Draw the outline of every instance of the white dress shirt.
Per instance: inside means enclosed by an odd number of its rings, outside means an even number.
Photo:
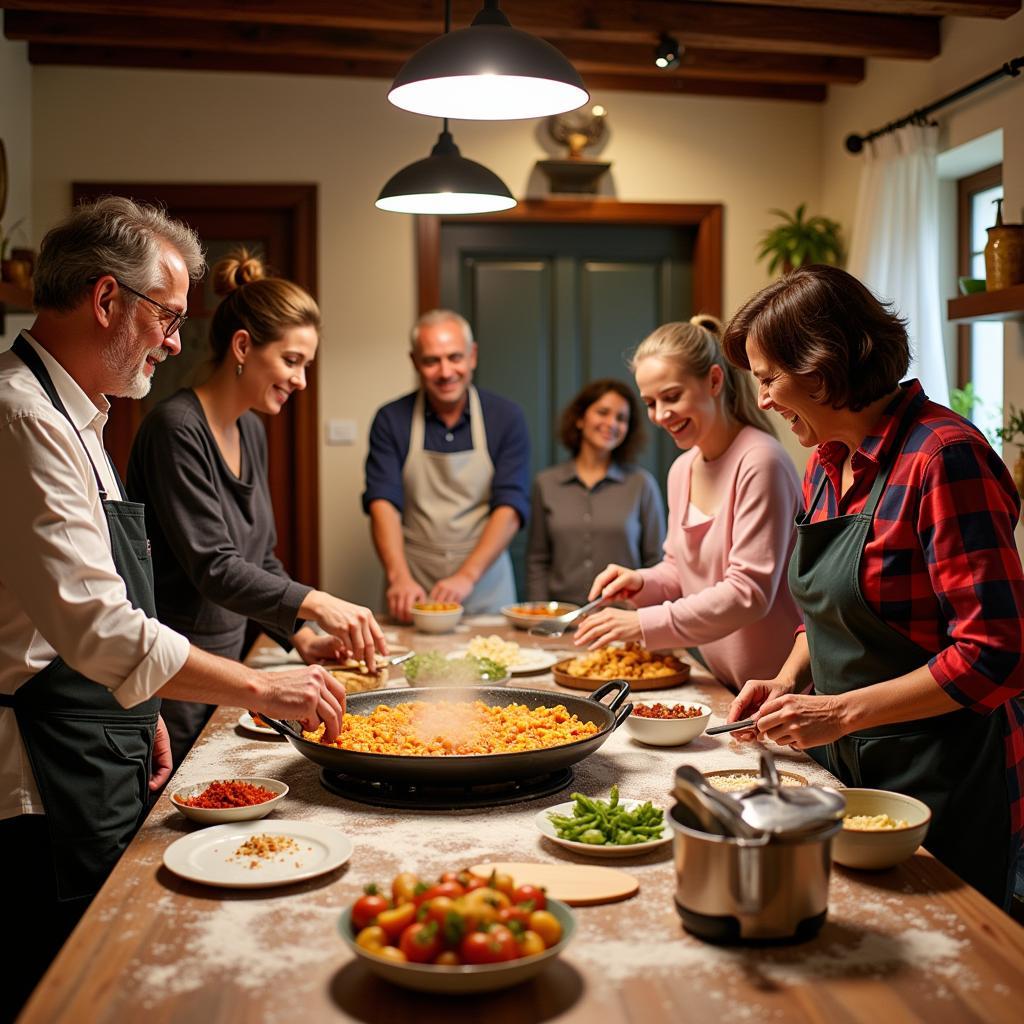
[[[123,707],[130,708],[152,697],[184,665],[190,648],[186,638],[132,607],[113,562],[109,534],[93,469],[94,464],[112,501],[122,497],[103,449],[102,432],[110,405],[103,398],[99,409],[60,364],[26,333],[21,332],[42,359],[81,439],[66,418],[56,410],[27,366],[11,351],[0,354],[0,458],[5,492],[0,501],[0,692],[11,694],[59,654],[70,667],[109,690]],[[0,818],[44,811],[12,708],[0,708]]]

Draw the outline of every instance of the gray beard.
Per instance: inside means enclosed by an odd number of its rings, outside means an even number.
[[[108,346],[102,350],[101,357],[104,365],[111,377],[112,383],[107,389],[107,394],[118,397],[140,399],[148,395],[152,385],[152,377],[145,374],[145,359],[151,353],[147,353],[140,366],[138,362],[138,350],[132,325],[125,318]]]

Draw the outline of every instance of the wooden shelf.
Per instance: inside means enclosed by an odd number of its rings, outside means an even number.
[[[947,300],[947,320],[963,323],[983,321],[999,321],[1024,320],[1024,284],[1018,284],[1005,289],[963,296]]]

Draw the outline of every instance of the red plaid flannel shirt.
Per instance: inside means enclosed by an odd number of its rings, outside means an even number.
[[[1024,823],[1024,711],[1018,698],[1024,689],[1024,573],[1013,535],[1020,512],[1020,499],[1005,464],[971,423],[950,410],[928,400],[918,381],[907,382],[885,411],[874,434],[867,436],[852,457],[853,485],[840,502],[842,466],[849,450],[840,442],[825,442],[812,454],[804,477],[804,503],[809,505],[824,472],[828,479],[810,522],[862,512],[881,461],[892,448],[903,412],[913,406],[915,421],[897,458],[877,509],[860,568],[860,586],[868,607],[891,626],[933,655],[927,664],[939,685],[957,702],[983,715],[1007,705],[1006,753],[1013,833],[1019,842]]]

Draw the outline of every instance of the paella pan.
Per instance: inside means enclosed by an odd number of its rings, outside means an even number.
[[[629,684],[623,680],[611,680],[584,697],[545,690],[509,687],[473,687],[472,698],[493,706],[521,704],[531,708],[560,704],[582,721],[597,725],[597,732],[582,739],[552,747],[508,753],[430,756],[414,756],[360,752],[321,744],[303,738],[301,725],[294,721],[280,721],[260,716],[291,743],[304,757],[322,767],[367,780],[399,783],[459,786],[514,781],[557,771],[579,762],[597,750],[631,713],[632,704],[628,702]],[[434,687],[386,690],[348,695],[347,712],[366,715],[379,705],[394,706],[415,701],[467,701],[465,687],[439,688]],[[614,694],[606,704],[602,699]]]

